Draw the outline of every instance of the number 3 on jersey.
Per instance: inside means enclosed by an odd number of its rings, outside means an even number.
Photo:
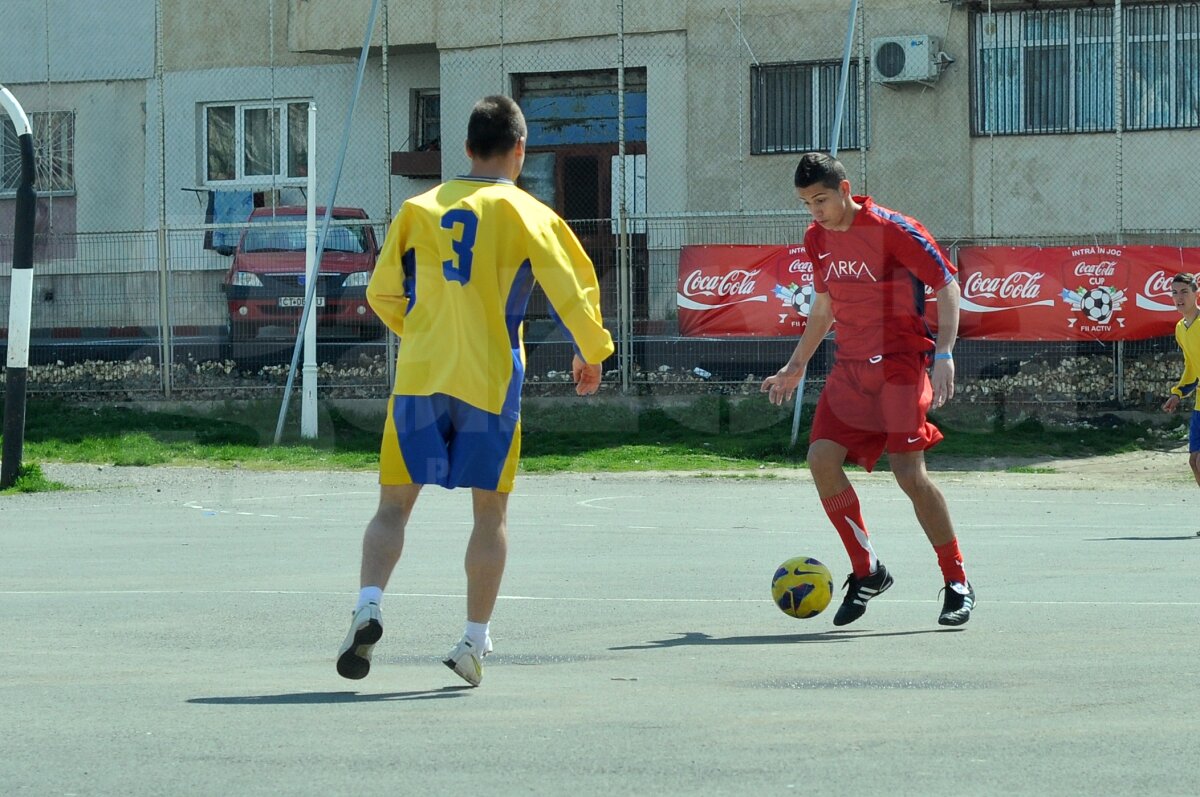
[[[446,281],[455,281],[464,285],[470,280],[474,246],[477,232],[478,218],[471,210],[459,208],[446,212],[441,219],[441,227],[446,230],[450,230],[454,236],[451,245],[457,260],[443,260],[443,273]]]

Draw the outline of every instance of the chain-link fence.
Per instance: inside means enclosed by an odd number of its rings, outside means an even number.
[[[800,152],[837,147],[855,190],[922,221],[953,254],[966,245],[1075,245],[1083,243],[1200,245],[1200,218],[1188,191],[1200,177],[1200,3],[1057,3],[870,0],[833,2],[776,3],[757,0],[533,3],[511,0],[412,0],[382,4],[361,91],[352,117],[319,291],[321,390],[328,395],[385,396],[393,346],[363,302],[364,276],[402,200],[469,168],[462,144],[469,108],[484,93],[509,93],[522,104],[531,130],[522,186],[567,218],[596,264],[606,319],[618,344],[608,391],[750,391],[787,359],[795,340],[784,337],[694,337],[681,335],[677,304],[681,250],[691,245],[798,245],[809,222],[793,194],[792,172]],[[292,353],[304,287],[302,210],[307,200],[309,105],[315,104],[316,200],[325,205],[343,142],[371,2],[364,0],[228,0],[197,5],[176,0],[113,0],[107,3],[17,0],[6,4],[0,38],[0,78],[31,115],[38,149],[38,204],[30,392],[223,398],[279,391]],[[1129,342],[961,341],[956,352],[963,399],[1048,406],[1141,405],[1163,394],[1181,367],[1171,337]],[[528,318],[529,390],[562,389],[570,352],[536,295]],[[0,316],[7,319],[15,136],[5,123],[0,160]],[[836,126],[845,44],[850,45],[841,123]],[[822,351],[810,372],[819,383],[830,356]]]

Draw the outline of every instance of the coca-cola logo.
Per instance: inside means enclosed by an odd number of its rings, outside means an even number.
[[[812,262],[808,260],[794,259],[789,264],[787,270],[789,274],[804,273],[812,273],[813,269]]]
[[[1159,270],[1148,276],[1144,289],[1144,295],[1149,296],[1170,294],[1173,275],[1167,274],[1164,270]]]
[[[723,275],[708,275],[698,268],[684,280],[681,292],[686,296],[690,297],[699,295],[724,297],[733,296],[745,296],[755,294],[756,278],[760,270],[735,269]]]
[[[963,294],[968,298],[981,298],[1027,300],[1037,299],[1040,294],[1040,282],[1044,275],[1042,272],[1033,272],[1020,271],[1001,277],[986,276],[980,272],[975,272],[969,275],[964,283]]]
[[[1079,262],[1073,271],[1076,277],[1110,277],[1115,276],[1117,263],[1114,261],[1103,261],[1096,263]]]

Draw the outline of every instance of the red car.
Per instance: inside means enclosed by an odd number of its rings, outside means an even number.
[[[267,327],[274,334],[294,337],[302,313],[306,287],[306,208],[301,205],[254,209],[242,234],[222,286],[228,303],[230,341],[245,341],[256,337]],[[366,212],[361,208],[335,207],[324,245],[314,303],[319,333],[325,336],[380,337],[385,329],[368,304],[364,295],[378,255],[378,246]],[[317,208],[318,238],[325,208]],[[362,220],[360,224],[345,223]]]

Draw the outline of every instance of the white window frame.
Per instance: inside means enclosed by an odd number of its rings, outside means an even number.
[[[755,65],[751,70],[750,117],[751,132],[750,151],[752,155],[799,153],[816,150],[830,150],[832,142],[826,139],[832,132],[842,60],[812,60],[808,61],[775,63]],[[811,125],[805,137],[795,143],[774,140],[765,118],[767,98],[760,96],[760,87],[765,71],[782,72],[789,69],[799,72],[808,70],[807,81],[810,94],[809,106]],[[865,63],[852,58],[847,94],[847,106],[839,137],[845,142],[838,147],[839,151],[865,149],[867,142],[859,140],[859,120],[853,113],[858,103],[857,87],[860,71],[867,68]],[[859,114],[868,114],[869,102],[857,109]],[[823,129],[823,122],[828,123],[828,129]]]
[[[203,185],[219,187],[242,186],[255,188],[285,185],[304,185],[308,179],[303,175],[293,177],[287,175],[289,160],[289,106],[296,104],[308,105],[311,100],[304,98],[290,98],[276,101],[213,102],[202,105],[200,125],[203,138],[203,150],[199,159]],[[245,117],[247,112],[256,110],[273,110],[278,114],[279,122],[277,131],[278,167],[274,174],[250,175],[245,174],[246,139],[245,134]],[[234,108],[234,176],[229,179],[214,179],[209,177],[209,135],[208,114],[212,108]],[[307,125],[307,113],[300,117]],[[305,134],[300,140],[308,140]]]
[[[76,194],[76,184],[74,167],[76,116],[75,111],[36,111],[28,113],[34,147],[35,169],[35,190],[39,196],[72,196]],[[2,116],[3,139],[0,143],[0,198],[15,198],[19,180],[20,158],[18,137],[10,119],[6,114]],[[12,168],[16,178],[11,185],[4,184],[3,175]],[[47,132],[52,128],[59,132],[59,136],[52,136]],[[56,139],[64,135],[68,138],[65,143]],[[58,175],[57,180],[52,182],[54,175]]]

